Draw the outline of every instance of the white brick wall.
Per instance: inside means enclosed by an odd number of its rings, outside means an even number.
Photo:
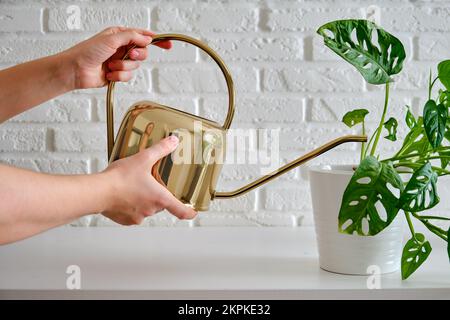
[[[435,67],[437,61],[450,57],[450,0],[387,0],[375,1],[311,0],[221,1],[217,0],[189,1],[177,0],[163,1],[145,0],[123,1],[88,0],[58,1],[45,0],[27,1],[3,0],[0,4],[0,68],[60,51],[110,25],[126,25],[152,29],[157,32],[181,32],[207,41],[227,62],[233,74],[237,91],[237,108],[233,128],[280,128],[281,161],[285,162],[333,138],[351,131],[338,122],[345,112],[353,107],[366,107],[374,114],[379,114],[383,96],[379,88],[365,84],[361,76],[324,46],[315,31],[322,23],[339,18],[362,18],[366,7],[377,4],[381,10],[381,25],[403,40],[408,56],[403,72],[393,90],[390,114],[403,118],[403,105],[408,104],[418,110],[425,94],[429,69]],[[91,90],[70,93],[46,103],[27,113],[20,115],[0,126],[0,162],[45,172],[62,173],[88,173],[100,170],[106,166],[104,101],[105,89]],[[216,68],[199,50],[177,43],[171,52],[150,48],[151,57],[131,84],[117,86],[118,98],[117,121],[134,100],[152,99],[218,120],[224,119],[226,84]],[[215,201],[208,213],[201,213],[195,221],[178,221],[165,212],[146,220],[144,226],[243,226],[293,226],[312,223],[310,198],[308,184],[302,177],[302,170],[298,169],[266,186],[239,198]],[[230,165],[225,167],[218,188],[224,190],[237,187],[259,176],[259,168],[255,165]],[[313,163],[352,163],[358,160],[356,145],[345,145],[317,159]],[[81,30],[68,30],[66,22],[68,5],[78,5],[81,10]],[[85,217],[73,225],[116,225],[104,217]],[[450,209],[449,197],[442,196],[441,209]],[[385,151],[393,147],[385,144]]]

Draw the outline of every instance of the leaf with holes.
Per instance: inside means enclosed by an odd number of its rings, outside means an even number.
[[[369,84],[384,84],[392,81],[391,76],[401,71],[406,56],[404,48],[400,40],[368,20],[339,20],[327,23],[320,27],[316,32],[323,37],[325,45],[355,67]]]
[[[409,129],[411,129],[417,125],[417,122],[414,116],[411,111],[410,107],[406,105],[407,111],[405,118],[406,125],[407,125]]]
[[[364,122],[364,120],[369,111],[365,109],[356,109],[346,113],[341,121],[345,124],[350,128],[357,124]]]
[[[398,199],[393,192],[400,193],[403,188],[403,184],[399,175],[393,167],[391,163],[385,163],[379,162],[374,156],[367,156],[360,164],[351,179],[344,192],[339,213],[339,231],[345,233],[351,234],[356,233],[360,235],[375,235],[384,229],[392,222],[399,210],[397,206]]]
[[[396,135],[397,131],[398,123],[396,119],[391,117],[383,124],[385,129],[388,131],[388,135],[383,138],[385,138],[391,141],[396,141],[397,139]]]
[[[438,104],[433,100],[428,100],[425,105],[423,112],[424,126],[428,139],[430,143],[433,148],[437,148],[441,143],[444,137],[445,130],[448,113],[448,109],[442,104]]]
[[[439,79],[444,86],[445,86],[447,90],[450,90],[450,60],[446,60],[441,62],[438,64],[438,75]]]
[[[401,264],[402,280],[406,279],[419,268],[422,263],[427,259],[432,250],[431,246],[429,241],[425,241],[424,235],[420,233],[415,233],[415,238],[413,237],[407,241],[404,247],[401,260]]]
[[[420,212],[431,208],[440,202],[437,193],[437,187],[436,185],[438,176],[433,170],[431,164],[428,162],[415,171],[411,178],[402,192],[398,203],[398,207],[406,211],[413,212]]]

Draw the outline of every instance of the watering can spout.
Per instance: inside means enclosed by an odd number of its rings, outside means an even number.
[[[296,159],[268,174],[263,176],[256,180],[242,187],[232,191],[220,192],[215,192],[213,195],[213,199],[223,199],[236,197],[244,194],[272,180],[297,167],[330,150],[341,144],[351,142],[367,142],[367,137],[362,135],[347,135],[338,138],[329,142],[314,150]]]

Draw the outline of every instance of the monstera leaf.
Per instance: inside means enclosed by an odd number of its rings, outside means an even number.
[[[428,162],[415,171],[401,194],[398,204],[399,207],[406,211],[417,212],[429,209],[439,203],[439,198],[437,194],[437,189],[436,185],[438,176],[432,169],[432,165]]]
[[[417,122],[414,116],[411,111],[411,109],[408,105],[407,107],[406,105],[407,111],[405,118],[405,122],[407,125],[409,129],[411,129],[417,125]]]
[[[418,155],[424,154],[429,151],[431,147],[426,134],[423,121],[423,117],[419,117],[416,123],[404,139],[402,147],[400,151],[397,155],[399,156],[411,154],[420,154]]]
[[[415,237],[408,240],[404,247],[401,260],[401,271],[403,280],[408,278],[412,273],[419,268],[422,263],[427,259],[432,250],[431,246],[429,241],[425,241],[424,235],[420,233],[415,233]]]
[[[392,81],[391,76],[400,72],[406,56],[404,48],[400,40],[371,22],[366,20],[338,20],[323,25],[317,31],[324,39],[324,44],[355,67],[369,84],[384,84]]]
[[[391,163],[385,163],[379,162],[374,156],[368,156],[362,161],[353,175],[344,193],[339,213],[339,231],[350,234],[356,233],[360,235],[374,235],[380,232],[390,224],[398,212],[397,204],[398,200],[394,193],[396,188],[399,193],[403,188],[403,183],[398,173],[396,172]]]
[[[357,124],[364,122],[366,115],[370,112],[366,109],[356,109],[346,113],[343,117],[342,122],[351,128],[352,127]]]
[[[450,60],[446,60],[441,62],[438,64],[438,75],[439,79],[444,86],[445,86],[447,90],[450,90]]]
[[[446,122],[448,114],[448,109],[442,104],[438,104],[433,100],[428,100],[424,106],[423,115],[425,131],[427,135],[428,139],[430,143],[433,148],[437,148],[441,143],[444,137],[446,126]]]
[[[391,141],[395,141],[397,140],[396,133],[397,135],[397,131],[398,123],[396,119],[391,117],[390,119],[386,121],[383,125],[384,127],[388,132],[388,134],[385,138]]]

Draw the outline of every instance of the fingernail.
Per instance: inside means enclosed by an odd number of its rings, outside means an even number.
[[[132,50],[130,54],[135,57],[138,57],[139,55],[139,51],[137,50]]]
[[[146,40],[149,42],[153,41],[152,40],[152,37],[150,36],[145,36]]]
[[[171,144],[176,145],[178,144],[179,140],[177,136],[173,135],[172,135],[168,137],[168,140]]]

